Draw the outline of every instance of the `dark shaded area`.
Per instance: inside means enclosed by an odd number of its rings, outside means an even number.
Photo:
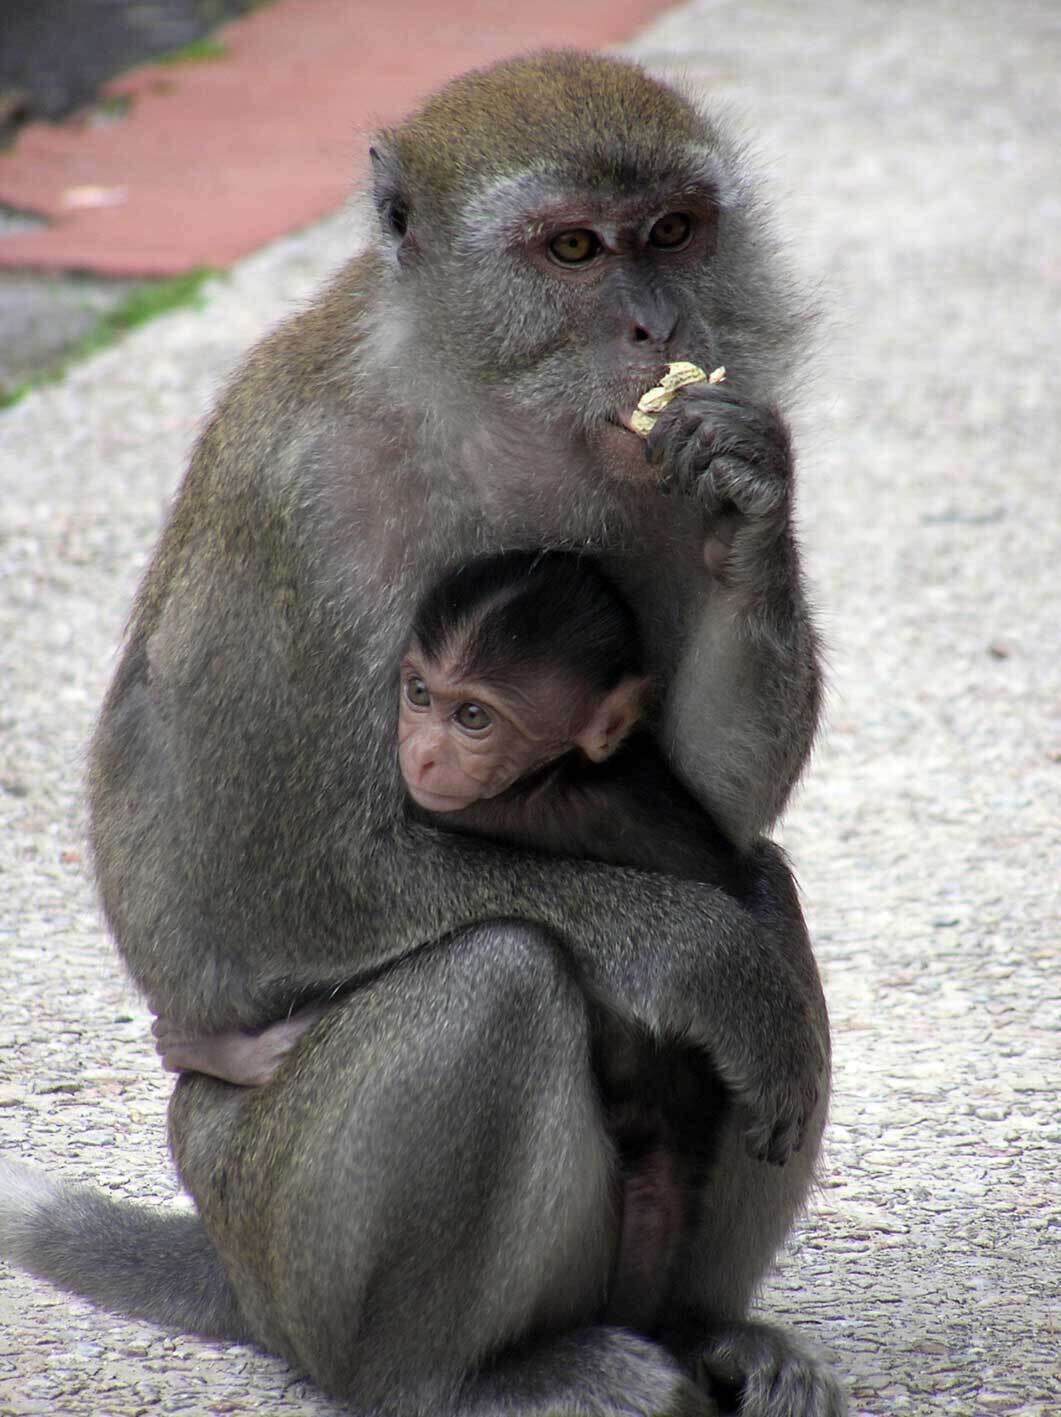
[[[105,82],[127,68],[198,41],[223,22],[254,8],[261,0],[0,0],[0,147],[9,142],[21,124],[36,119],[59,120],[90,103]]]

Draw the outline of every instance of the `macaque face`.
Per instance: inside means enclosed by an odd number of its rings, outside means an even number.
[[[440,663],[425,657],[414,643],[407,652],[401,668],[398,739],[400,768],[409,794],[418,805],[432,812],[453,812],[499,794],[521,778],[562,755],[573,746],[593,709],[588,697],[557,675],[473,683],[459,678],[457,655],[445,655]]]

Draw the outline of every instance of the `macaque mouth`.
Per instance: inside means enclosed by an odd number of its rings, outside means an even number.
[[[619,396],[624,399],[622,406],[608,417],[608,422],[632,432],[636,432],[632,421],[641,397],[650,389],[659,384],[669,366],[665,363],[661,363],[648,368],[640,368],[632,372],[635,377],[624,378],[622,391]]]
[[[470,805],[475,799],[474,795],[458,796],[437,794],[418,787],[414,787],[407,783],[405,788],[415,803],[426,811],[437,812],[451,812],[461,810]]]

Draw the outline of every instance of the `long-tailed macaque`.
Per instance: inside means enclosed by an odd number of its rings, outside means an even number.
[[[180,1080],[170,1109],[172,1150],[200,1217],[148,1213],[10,1166],[0,1187],[0,1246],[33,1271],[125,1313],[260,1343],[293,1359],[364,1414],[708,1414],[714,1377],[735,1385],[747,1417],[831,1417],[844,1406],[833,1379],[785,1334],[747,1319],[748,1304],[809,1191],[827,1103],[829,1032],[816,967],[803,932],[777,933],[717,885],[534,851],[446,829],[409,813],[393,747],[392,697],[413,608],[446,567],[501,548],[591,548],[636,612],[662,707],[657,741],[673,771],[741,848],[756,840],[782,809],[816,730],[819,678],[792,525],[792,463],[779,401],[803,320],[735,144],[689,100],[622,60],[558,52],[509,61],[454,81],[376,144],[373,155],[378,237],[321,295],[253,352],[205,429],[141,590],[90,756],[91,833],[102,904],[124,959],[155,1012],[204,1030],[256,1026],[341,987],[347,996],[304,1036],[271,1084],[247,1090],[195,1075]],[[618,1232],[614,1153],[596,1084],[591,1045],[599,1016],[707,1053],[732,1097],[726,1117],[707,1116],[717,1157],[669,1283],[667,1313],[651,1340],[606,1321]],[[677,358],[728,370],[725,384],[687,388],[643,442],[627,427],[637,397]],[[717,532],[729,551],[705,562],[704,543]]]

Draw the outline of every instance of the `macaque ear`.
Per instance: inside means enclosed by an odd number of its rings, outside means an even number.
[[[649,679],[630,676],[623,680],[596,704],[586,724],[574,737],[573,741],[592,762],[602,762],[613,754],[644,714],[650,683]]]
[[[380,138],[369,150],[373,172],[373,200],[380,222],[385,242],[392,251],[399,265],[405,264],[415,248],[415,241],[410,231],[410,207],[405,180],[398,157],[385,138]]]

